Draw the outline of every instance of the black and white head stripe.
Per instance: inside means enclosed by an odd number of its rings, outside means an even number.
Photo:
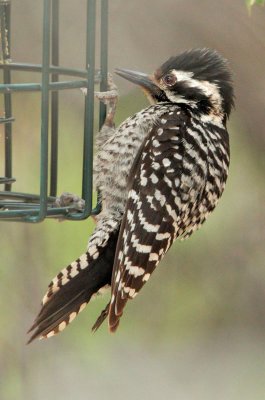
[[[177,79],[175,85],[169,89],[191,101],[200,99],[199,93],[206,94],[205,100],[210,95],[212,95],[216,101],[218,90],[222,103],[222,107],[225,115],[229,116],[231,109],[234,104],[234,96],[232,84],[232,76],[226,60],[218,53],[214,50],[208,49],[192,49],[181,54],[175,57],[170,58],[155,72],[154,76],[157,83],[161,82],[161,78],[166,75],[171,71],[176,74]],[[196,87],[198,88],[199,92],[195,91]]]

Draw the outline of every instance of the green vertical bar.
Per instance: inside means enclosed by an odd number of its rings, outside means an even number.
[[[51,94],[51,152],[50,184],[50,196],[56,196],[57,192],[57,186],[58,164],[58,123],[59,101],[59,95],[58,91],[53,91]],[[53,66],[59,66],[59,0],[53,0],[52,5],[52,38],[51,61]],[[60,76],[54,72],[51,76],[51,82],[57,82]]]
[[[48,176],[48,143],[49,121],[49,75],[50,53],[50,20],[51,0],[44,0],[43,25],[43,41],[42,64],[42,82],[41,105],[41,151],[40,158],[41,156],[40,165],[40,208],[38,217],[32,219],[36,222],[39,222],[43,220],[47,213],[47,198]]]
[[[1,58],[3,64],[7,64],[11,62],[10,48],[11,44],[10,41],[11,31],[10,16],[11,2],[8,0],[1,0],[0,3],[1,12],[0,21],[1,50],[2,50]],[[12,122],[7,122],[4,127],[5,133],[5,177],[10,178],[12,177]],[[7,119],[12,117],[12,101],[10,93],[4,93],[4,100],[5,118]],[[3,68],[3,84],[11,84],[11,72],[9,68]],[[12,184],[9,183],[5,184],[5,191],[11,191],[11,185]]]
[[[93,165],[93,139],[94,117],[94,82],[95,60],[95,39],[96,17],[96,0],[88,0],[87,7],[87,21],[86,44],[86,64],[88,73],[87,76],[87,93],[85,101],[85,113],[84,130],[83,165],[82,197],[85,199],[85,208],[81,217],[85,218],[91,214],[92,206],[92,193],[93,187],[92,183]]]
[[[101,76],[100,87],[100,91],[108,91],[108,0],[101,0],[101,23],[100,28],[101,26],[100,39],[100,70]],[[101,129],[106,117],[106,105],[102,102],[100,102],[99,109],[99,129]],[[92,214],[98,214],[101,210],[101,204],[100,193],[97,193],[97,203],[95,208],[93,209]]]
[[[5,124],[5,175],[8,179],[12,177],[12,122],[8,122],[6,123]],[[12,116],[12,101],[11,94],[7,92],[4,96],[5,118],[11,118]],[[4,84],[10,84],[11,82],[11,71],[8,69],[4,69],[3,74],[3,78]],[[5,184],[5,190],[7,191],[11,191],[11,184],[7,183],[9,184]]]
[[[108,87],[107,79],[108,69],[108,0],[101,0],[101,25],[100,48],[100,66],[101,76],[100,91],[106,91]],[[106,117],[106,105],[101,102],[100,101],[99,118],[99,129],[103,124]]]
[[[11,8],[11,4],[10,0],[0,0],[0,28],[1,36],[0,34],[1,40],[1,48],[0,61],[5,64],[11,62],[10,48],[11,38],[11,25],[10,20]]]

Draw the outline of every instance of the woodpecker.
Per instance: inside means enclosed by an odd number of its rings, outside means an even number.
[[[215,207],[224,189],[228,174],[229,162],[229,138],[226,126],[234,101],[231,73],[226,60],[213,49],[194,49],[170,58],[157,69],[153,76],[129,70],[117,69],[115,73],[142,87],[152,105],[126,119],[116,130],[112,122],[115,106],[114,96],[109,97],[110,111],[97,139],[97,152],[94,165],[94,177],[96,188],[101,193],[102,210],[97,219],[95,230],[89,240],[87,251],[64,269],[52,280],[42,302],[42,307],[30,331],[35,330],[29,342],[36,338],[50,337],[64,329],[88,303],[93,296],[102,292],[104,288],[111,287],[110,301],[102,312],[92,329],[96,330],[107,316],[110,331],[114,332],[117,328],[127,301],[134,298],[176,239],[185,239],[200,227]]]

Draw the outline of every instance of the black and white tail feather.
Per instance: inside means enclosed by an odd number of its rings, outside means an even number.
[[[94,169],[96,185],[102,196],[102,212],[98,217],[96,229],[89,242],[87,252],[59,273],[51,283],[42,303],[42,308],[31,329],[35,331],[30,339],[49,337],[63,330],[87,304],[92,296],[100,292],[104,286],[111,286],[111,299],[93,327],[95,331],[108,316],[110,332],[116,330],[127,301],[135,297],[175,240],[186,238],[199,228],[216,205],[224,189],[228,173],[229,161],[229,138],[226,128],[226,122],[233,105],[233,91],[230,73],[226,62],[217,52],[206,49],[195,49],[169,59],[151,76],[127,70],[117,70],[118,74],[141,86],[154,104],[127,119],[118,129],[106,125],[99,134],[97,155]]]
[[[29,343],[36,338],[48,338],[62,331],[85,307],[93,296],[101,293],[111,283],[112,269],[115,253],[118,231],[114,230],[113,232],[107,233],[103,240],[95,245],[88,246],[88,251],[81,256],[58,274],[50,284],[47,292],[42,301],[42,308],[29,332],[36,330],[30,339]]]

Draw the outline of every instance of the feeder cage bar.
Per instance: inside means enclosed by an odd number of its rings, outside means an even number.
[[[87,0],[86,35],[85,45],[86,63],[84,70],[60,66],[60,39],[59,35],[60,21],[60,0],[43,0],[43,19],[42,64],[34,64],[12,61],[10,53],[11,45],[10,41],[11,31],[11,0],[0,0],[0,70],[2,70],[2,82],[0,86],[0,92],[3,97],[4,114],[0,116],[0,124],[4,126],[4,176],[0,178],[0,219],[7,221],[40,222],[47,217],[61,218],[73,220],[81,220],[100,211],[100,202],[99,195],[95,209],[92,208],[92,189],[93,141],[94,119],[94,84],[98,84],[101,91],[107,91],[108,51],[108,0],[101,0],[99,18],[96,5],[96,0]],[[81,193],[85,205],[82,211],[76,209],[74,204],[66,207],[57,206],[55,202],[57,194],[58,176],[59,111],[60,107],[59,96],[59,91],[75,89],[78,88],[86,88],[87,94],[84,98],[83,164]],[[12,111],[12,95],[16,92],[36,92],[41,92],[40,167],[40,173],[39,194],[19,193],[12,190],[12,186],[16,181],[13,175],[12,160],[12,125],[15,120]],[[12,83],[12,71],[41,73],[41,82],[19,83]],[[96,25],[97,21],[100,27],[100,69],[95,71],[96,33]],[[103,103],[99,106],[99,129],[104,121],[106,113],[106,107]],[[61,75],[72,78],[70,80],[60,80]]]

